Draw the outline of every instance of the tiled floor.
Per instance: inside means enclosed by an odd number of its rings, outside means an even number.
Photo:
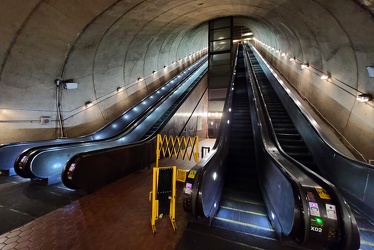
[[[58,209],[25,225],[0,236],[0,250],[11,249],[174,249],[188,222],[188,215],[183,211],[182,198],[182,183],[177,184],[177,198],[176,217],[177,231],[173,230],[169,218],[165,217],[156,221],[157,233],[152,233],[150,221],[151,211],[151,203],[148,199],[152,186],[152,169],[147,169],[132,174],[68,205]],[[160,161],[160,166],[175,165],[184,169],[190,169],[195,163],[176,159],[167,159]],[[213,146],[214,140],[208,139],[200,142],[200,146]]]

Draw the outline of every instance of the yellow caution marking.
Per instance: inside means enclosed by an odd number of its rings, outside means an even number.
[[[255,201],[240,199],[230,198],[230,200],[235,201],[236,201],[249,204],[256,205],[264,205],[264,203]]]
[[[358,229],[363,231],[372,232],[374,233],[374,229],[361,228],[359,227]]]
[[[265,217],[268,215],[261,213],[249,211],[238,209],[227,207],[223,206],[219,206],[222,208],[234,211],[236,211],[244,213],[257,215],[261,216],[265,216]]]
[[[362,246],[363,245],[374,246],[374,243],[373,242],[369,242],[361,240],[360,242]]]
[[[191,170],[188,175],[188,178],[194,179],[197,171],[195,170]]]
[[[250,227],[255,228],[262,229],[268,231],[274,231],[273,229],[265,227],[263,227],[252,224],[236,221],[223,218],[217,217],[215,217],[215,219],[231,223],[241,225]]]
[[[315,188],[317,192],[321,199],[329,199],[329,200],[331,199],[328,193],[322,188]]]

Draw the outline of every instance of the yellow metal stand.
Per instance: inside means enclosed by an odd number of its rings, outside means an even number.
[[[152,203],[152,211],[151,224],[153,233],[156,233],[156,221],[164,215],[160,214],[159,213],[159,200],[157,199],[159,179],[160,170],[167,170],[172,169],[171,183],[170,194],[168,197],[170,204],[169,213],[169,217],[174,230],[176,230],[175,216],[176,194],[176,166],[171,166],[173,167],[154,167],[153,170],[153,187],[151,192],[150,193],[149,198]]]
[[[160,201],[157,196],[165,195],[165,193],[169,194],[168,199],[170,203],[169,213],[169,217],[174,230],[176,230],[175,214],[176,196],[176,180],[185,182],[186,178],[187,172],[179,169],[177,173],[176,166],[166,167],[159,167],[159,159],[167,157],[171,158],[173,155],[177,158],[180,156],[183,160],[187,157],[189,161],[193,157],[196,163],[199,159],[198,146],[198,137],[177,137],[157,135],[156,156],[156,164],[153,170],[153,181],[152,190],[149,194],[149,199],[152,203],[152,211],[151,224],[153,233],[156,233],[156,221],[164,215],[159,212]],[[172,174],[167,181],[171,181],[170,190],[159,190],[160,172],[163,173],[164,170],[172,170]]]

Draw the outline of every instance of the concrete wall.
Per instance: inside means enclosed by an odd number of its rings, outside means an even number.
[[[199,84],[193,91],[187,99],[181,106],[170,121],[168,123],[162,130],[160,134],[166,135],[179,136],[191,137],[198,136],[200,141],[207,138],[207,124],[208,102],[208,84],[207,75],[202,78]]]
[[[54,82],[55,78],[72,79],[78,83],[78,89],[62,90],[60,102],[64,127],[64,136],[77,136],[94,131],[112,120],[132,105],[151,92],[154,88],[201,56],[201,49],[207,47],[207,26],[203,23],[182,26],[174,21],[178,14],[172,13],[172,9],[163,10],[166,14],[159,16],[160,7],[154,4],[145,6],[143,2],[113,1],[100,0],[92,1],[18,1],[6,0],[0,7],[1,18],[0,57],[1,66],[0,77],[0,143],[19,141],[56,138],[62,135],[57,114],[57,89]],[[50,116],[52,121],[49,125],[40,125],[40,116]],[[84,104],[89,100],[95,105],[87,109]],[[117,93],[117,87],[124,87],[124,91]],[[180,17],[187,22],[189,17]]]
[[[330,1],[323,6],[317,1],[303,1],[303,7],[309,11],[303,11],[299,9],[285,9],[280,8],[279,13],[283,18],[270,18],[259,21],[248,21],[248,26],[250,26],[259,42],[254,42],[255,45],[267,59],[299,92],[336,130],[347,145],[361,154],[366,159],[374,159],[374,102],[362,103],[356,100],[356,96],[361,93],[374,93],[374,78],[369,78],[366,66],[374,64],[374,50],[372,42],[374,38],[374,22],[370,14],[350,1],[340,2],[340,8],[336,8],[335,1]],[[332,75],[331,81],[321,80],[320,77],[324,72]],[[300,64],[307,61],[310,66],[308,70],[301,70]],[[295,55],[296,61],[292,62],[289,59]],[[286,56],[281,55],[286,52]]]

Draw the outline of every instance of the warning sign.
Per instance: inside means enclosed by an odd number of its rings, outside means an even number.
[[[317,192],[321,199],[329,199],[329,200],[331,199],[328,193],[322,188],[315,188]]]
[[[191,170],[188,175],[188,178],[194,179],[196,174],[196,170]]]
[[[309,202],[310,211],[311,215],[316,216],[318,216],[319,218],[320,214],[319,208],[317,203],[313,202]]]
[[[327,217],[331,219],[337,220],[336,208],[335,205],[327,204],[326,203],[326,207]]]

